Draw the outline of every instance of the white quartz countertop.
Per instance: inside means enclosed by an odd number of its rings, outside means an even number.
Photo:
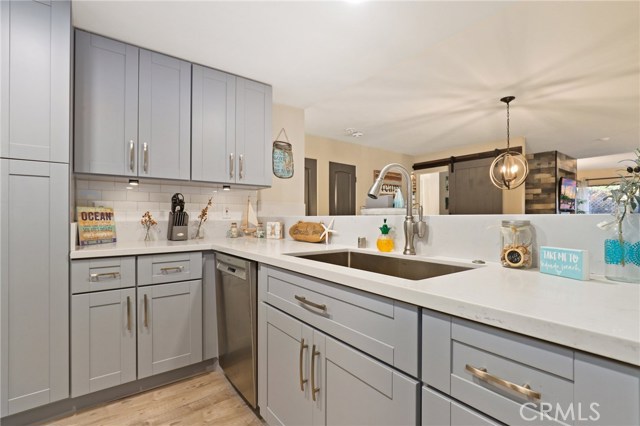
[[[542,274],[535,270],[517,270],[504,268],[497,264],[489,264],[477,267],[468,260],[418,256],[414,258],[471,267],[475,269],[443,276],[415,281],[298,258],[287,254],[348,249],[356,251],[375,252],[371,249],[358,249],[344,246],[303,243],[289,240],[273,240],[249,238],[221,239],[191,240],[182,242],[164,241],[117,243],[76,249],[69,255],[72,259],[214,250],[331,281],[351,287],[533,337],[640,366],[640,285],[615,283],[594,277],[589,281],[580,281]],[[392,256],[404,256],[400,254],[388,254]]]

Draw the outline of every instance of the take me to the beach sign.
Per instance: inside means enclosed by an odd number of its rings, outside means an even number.
[[[584,250],[580,250],[541,246],[539,250],[540,256],[539,262],[540,268],[540,272],[552,275],[581,280],[589,280],[589,272],[588,251]]]

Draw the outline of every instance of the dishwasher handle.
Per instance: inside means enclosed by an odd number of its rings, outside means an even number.
[[[229,274],[234,276],[242,280],[247,280],[247,273],[245,268],[240,267],[223,262],[218,260],[217,262],[216,269],[223,273]]]

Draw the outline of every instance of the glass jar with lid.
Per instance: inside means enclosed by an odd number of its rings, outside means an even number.
[[[514,268],[531,268],[533,261],[533,231],[529,221],[523,220],[514,220],[510,221],[502,221],[501,230],[501,249],[500,261],[503,266]]]

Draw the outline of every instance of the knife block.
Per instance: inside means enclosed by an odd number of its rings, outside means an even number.
[[[188,239],[188,225],[178,226],[174,225],[174,220],[175,220],[173,212],[169,212],[168,228],[167,235],[168,240],[177,241],[182,241]],[[185,213],[186,219],[187,225],[189,222],[188,218],[188,214]]]

